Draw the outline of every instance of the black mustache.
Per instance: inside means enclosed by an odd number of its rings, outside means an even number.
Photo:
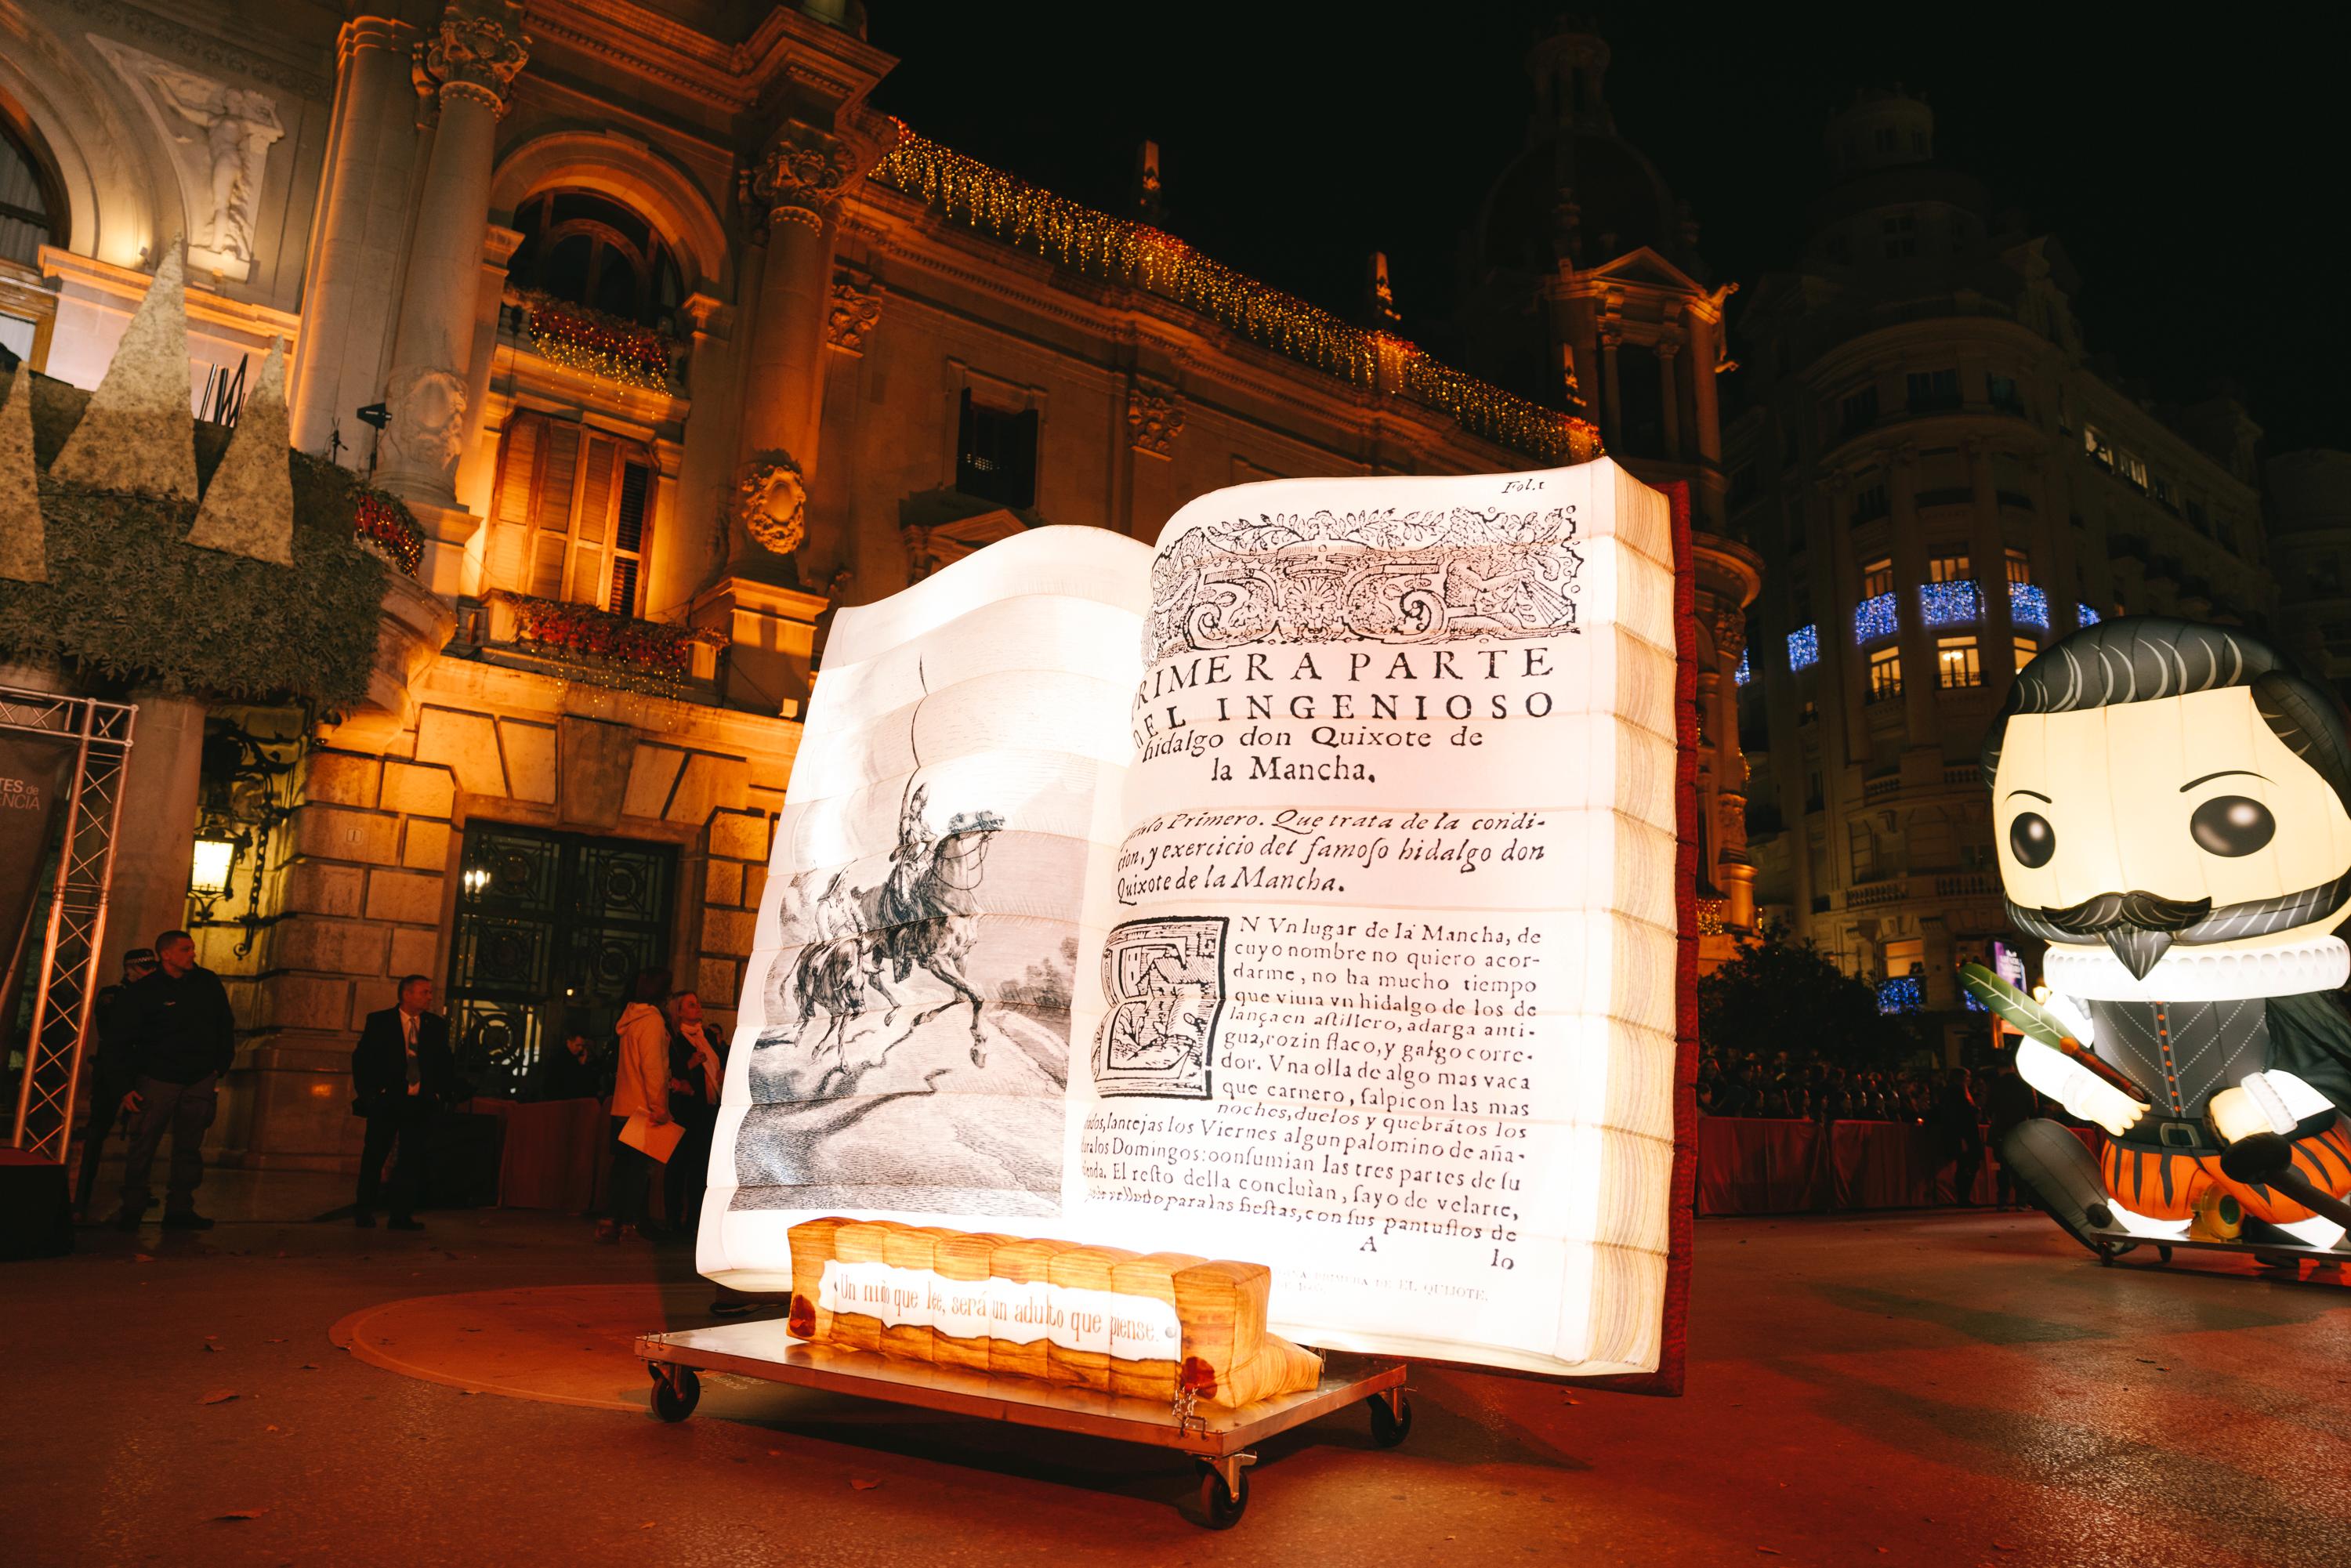
[[[2179,900],[2145,890],[2100,894],[2067,908],[2043,907],[2037,912],[2043,923],[2057,934],[2076,936],[2096,936],[2119,927],[2156,933],[2170,933],[2187,929],[2211,913],[2211,899]]]

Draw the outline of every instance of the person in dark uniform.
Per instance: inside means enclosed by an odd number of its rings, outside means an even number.
[[[367,1120],[359,1180],[355,1222],[361,1228],[372,1227],[386,1159],[394,1160],[388,1195],[391,1229],[422,1230],[413,1214],[434,1113],[459,1097],[455,1060],[449,1045],[447,1019],[429,1011],[433,985],[427,977],[413,974],[399,981],[397,1007],[369,1014],[352,1057],[353,1110]]]
[[[188,932],[174,930],[161,934],[154,942],[158,968],[124,990],[122,1027],[131,1043],[135,1084],[122,1101],[134,1116],[125,1166],[122,1203],[114,1222],[119,1229],[136,1229],[147,1207],[152,1164],[167,1130],[173,1140],[163,1224],[169,1229],[209,1229],[214,1222],[194,1211],[193,1196],[203,1176],[202,1140],[217,1113],[216,1082],[235,1059],[235,1018],[219,977],[195,963],[194,945]]]
[[[157,968],[155,951],[151,947],[136,947],[125,951],[121,982],[101,989],[94,1002],[93,1018],[97,1049],[92,1065],[90,1111],[83,1138],[81,1161],[75,1196],[75,1218],[87,1221],[108,1134],[124,1113],[124,1100],[135,1086],[134,1042],[129,1032],[130,1010],[126,1003],[127,989]]]
[[[2043,1113],[2037,1094],[2009,1061],[2001,1064],[1987,1093],[1985,1111],[1990,1126],[1989,1138],[1996,1155],[1996,1201],[2002,1211],[2020,1204],[2017,1175],[2002,1145],[2011,1130]]]
[[[705,1023],[699,997],[689,990],[670,997],[666,1009],[670,1024],[670,1113],[684,1133],[664,1173],[664,1209],[674,1230],[690,1238],[698,1225],[725,1073],[726,1040]]]
[[[601,1098],[611,1091],[584,1019],[570,1019],[565,1024],[562,1043],[556,1049],[543,1054],[533,1073],[531,1098],[538,1101]]]

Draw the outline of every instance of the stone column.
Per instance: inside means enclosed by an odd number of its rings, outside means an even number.
[[[727,703],[766,713],[797,716],[808,693],[808,663],[816,616],[826,607],[825,598],[800,591],[794,556],[805,540],[810,482],[817,459],[834,246],[833,214],[841,193],[867,164],[866,151],[831,130],[789,120],[741,178],[740,201],[764,240],[758,295],[743,356],[743,397],[734,491],[727,508],[725,575],[695,599],[689,616],[697,624],[726,630],[731,643],[722,690]]]
[[[488,227],[480,259],[466,384],[467,410],[463,450],[455,480],[459,504],[485,517],[490,514],[496,469],[496,444],[483,441],[488,388],[495,357],[498,327],[510,258],[524,238],[520,232],[494,225]]]
[[[106,984],[120,977],[121,952],[152,944],[158,932],[185,925],[198,813],[201,766],[206,709],[201,701],[144,690],[131,694],[138,711],[122,791],[122,808],[114,852],[99,975]]]
[[[321,455],[339,428],[344,437],[340,460],[356,466],[365,456],[353,411],[373,399],[399,256],[378,221],[387,191],[402,189],[414,140],[409,80],[414,29],[386,17],[362,16],[347,23],[340,36],[337,94],[324,163],[321,203],[302,295],[304,318],[291,385],[291,445]]]
[[[513,0],[451,0],[437,32],[417,49],[417,88],[439,105],[439,118],[417,212],[385,400],[392,418],[379,446],[378,481],[411,503],[429,537],[424,578],[436,593],[464,591],[464,553],[481,520],[457,505],[455,472],[467,430],[467,374],[471,365],[493,159],[494,130],[508,88],[527,59],[520,5]]]
[[[1692,429],[1688,436],[1690,450],[1706,481],[1699,487],[1708,499],[1708,527],[1719,533],[1726,525],[1727,477],[1723,476],[1717,370],[1719,361],[1719,317],[1693,308],[1686,314],[1687,342],[1685,350],[1692,389]]]
[[[740,532],[729,543],[729,560],[761,576],[771,573],[775,565],[759,555],[789,556],[803,538],[807,485],[815,469],[821,413],[825,331],[829,312],[834,240],[831,215],[841,192],[859,170],[860,159],[848,141],[825,130],[791,120],[742,179],[741,199],[758,232],[764,254],[756,313],[746,354],[746,389],[738,443],[738,477],[769,485],[783,473],[797,476],[798,485],[770,489],[775,505],[745,507],[735,519]]]
[[[1681,443],[1679,390],[1676,363],[1680,344],[1670,336],[1661,335],[1654,349],[1658,364],[1664,454],[1667,460],[1679,463],[1684,457]]]
[[[1603,325],[1598,338],[1603,365],[1603,438],[1605,447],[1613,453],[1621,444],[1622,426],[1619,387],[1618,351],[1622,331],[1612,325]]]

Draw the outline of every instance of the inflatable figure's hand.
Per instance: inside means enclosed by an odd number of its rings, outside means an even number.
[[[2095,1046],[2095,1026],[2086,1010],[2072,998],[2043,987],[2037,997],[2046,1009],[2065,1026],[2067,1032],[2079,1043],[2085,1046]]]
[[[2326,1097],[2295,1075],[2279,1070],[2248,1075],[2240,1085],[2216,1093],[2208,1105],[2207,1120],[2224,1145],[2232,1145],[2247,1138],[2266,1134],[2292,1139],[2325,1130],[2335,1123],[2335,1108]]]
[[[2207,1115],[2210,1124],[2224,1145],[2233,1145],[2248,1137],[2282,1133],[2286,1130],[2273,1126],[2267,1112],[2243,1086],[2221,1091],[2210,1101]]]
[[[2089,1072],[2078,1070],[2062,1100],[2070,1113],[2098,1124],[2112,1135],[2120,1137],[2149,1110],[2148,1105],[2133,1098]]]

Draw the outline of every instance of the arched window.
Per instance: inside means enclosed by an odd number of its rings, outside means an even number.
[[[0,258],[37,267],[39,246],[59,242],[65,225],[65,207],[43,162],[13,123],[5,104],[0,104]]]
[[[509,266],[516,285],[647,326],[674,331],[676,310],[685,296],[681,270],[670,248],[642,215],[603,195],[580,190],[558,189],[531,195],[516,212],[517,229],[525,235]]]

